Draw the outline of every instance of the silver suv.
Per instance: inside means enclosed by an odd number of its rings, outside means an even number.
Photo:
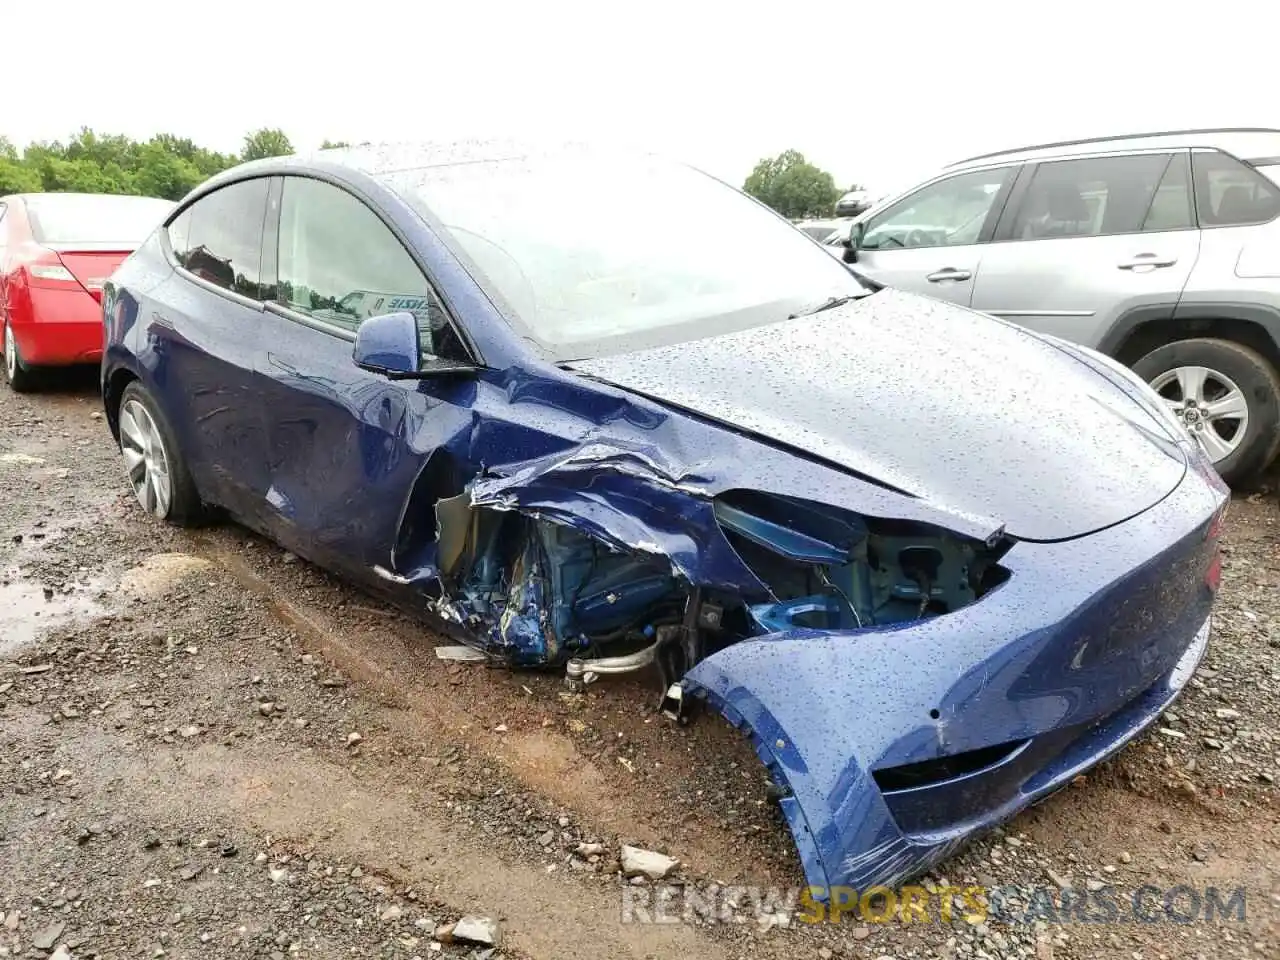
[[[1152,385],[1206,448],[1224,479],[1239,482],[1268,465],[1280,449],[1280,130],[1250,128],[1169,132],[1056,143],[984,155],[951,164],[935,177],[867,211],[854,222],[844,258],[873,280],[961,304],[1101,351],[1132,367]]]

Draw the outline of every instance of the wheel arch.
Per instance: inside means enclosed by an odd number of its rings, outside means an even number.
[[[102,382],[104,413],[110,430],[114,439],[119,443],[119,411],[124,391],[129,383],[142,379],[138,373],[123,363],[118,363],[112,368],[104,371]]]
[[[1254,350],[1267,360],[1276,371],[1280,373],[1280,309],[1254,303],[1218,302],[1185,302],[1177,304],[1146,305],[1133,308],[1120,316],[1100,342],[1098,350],[1129,366],[1158,347],[1181,340],[1207,338],[1228,340]]]

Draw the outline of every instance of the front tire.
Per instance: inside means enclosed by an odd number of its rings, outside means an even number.
[[[36,385],[36,373],[24,363],[10,325],[6,321],[3,332],[4,376],[7,383],[15,392],[24,393],[32,391]]]
[[[1178,341],[1158,348],[1134,363],[1133,370],[1147,381],[1204,447],[1222,478],[1232,484],[1247,481],[1267,467],[1280,449],[1280,377],[1270,363],[1256,351],[1231,341],[1207,338]]]
[[[122,394],[118,413],[119,441],[127,478],[140,506],[153,517],[181,526],[196,526],[203,517],[202,504],[173,432],[159,405],[141,383],[134,381],[126,386]]]

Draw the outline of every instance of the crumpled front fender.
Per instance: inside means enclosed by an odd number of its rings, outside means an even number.
[[[901,834],[870,772],[876,735],[891,729],[899,714],[882,703],[867,703],[865,683],[836,681],[847,672],[850,657],[874,677],[877,657],[862,659],[853,649],[861,639],[872,640],[876,631],[863,637],[802,631],[742,642],[717,653],[695,667],[683,680],[688,692],[706,700],[748,736],[775,783],[787,790],[780,804],[794,838],[809,885],[824,891],[840,884],[860,889],[873,884],[892,885],[918,873],[959,845],[913,844]]]
[[[893,808],[871,772],[889,755],[936,753],[948,737],[948,715],[964,726],[964,701],[1006,698],[1009,688],[984,691],[990,671],[983,665],[960,676],[935,669],[885,696],[883,677],[911,675],[911,664],[893,656],[898,630],[838,635],[813,632],[775,635],[734,645],[701,662],[683,678],[686,689],[712,705],[748,736],[775,783],[786,790],[779,804],[792,832],[813,897],[825,901],[833,888],[895,887],[954,853],[973,833],[1007,819],[1033,802],[1068,784],[1076,775],[1122,747],[1155,720],[1176,697],[1205,652],[1209,630],[1207,611],[1198,604],[1190,617],[1181,617],[1156,666],[1159,676],[1127,700],[1121,683],[1109,688],[1108,696],[1087,706],[1080,700],[1056,722],[1042,710],[1038,721],[1003,727],[983,724],[990,743],[1014,743],[1005,756],[986,768],[919,788],[897,791]],[[1057,699],[1053,691],[1039,690],[1030,699],[1047,704]],[[929,712],[924,705],[932,696],[942,707]]]

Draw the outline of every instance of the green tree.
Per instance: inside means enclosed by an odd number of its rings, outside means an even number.
[[[809,163],[799,151],[786,150],[774,158],[766,158],[759,161],[744,183],[744,191],[788,218],[830,215],[840,193],[831,174]]]
[[[241,160],[248,161],[269,157],[289,155],[294,152],[292,145],[283,131],[277,128],[262,128],[246,135],[244,139],[244,144],[241,154]]]
[[[189,163],[205,178],[213,175],[239,162],[235,155],[225,155],[196,146],[190,139],[168,134],[158,134],[148,142],[166,153],[172,154]]]
[[[207,177],[192,161],[154,141],[141,146],[139,168],[135,180],[137,191],[143,195],[178,200]]]
[[[89,128],[83,127],[76,136],[69,141],[63,152],[66,159],[74,161],[87,160],[107,172],[114,178],[126,177],[138,169],[140,145],[125,135],[99,135]]]
[[[67,140],[35,142],[19,152],[8,138],[0,137],[0,195],[17,192],[66,191],[146,195],[175,200],[211,176],[241,161],[236,155],[207,150],[187,138],[168,133],[158,134],[141,143],[123,135],[101,134],[85,126]],[[246,151],[260,157],[292,152],[288,140],[280,130],[260,130],[246,137]]]
[[[350,146],[350,143],[346,141],[331,141],[325,138],[322,142],[320,150],[346,148]]]
[[[44,188],[40,174],[17,158],[0,153],[0,196],[20,193],[39,192]]]
[[[44,190],[58,192],[108,193],[133,193],[132,184],[118,168],[110,169],[99,166],[87,158],[69,159],[56,156],[43,156],[36,167],[40,174]]]

